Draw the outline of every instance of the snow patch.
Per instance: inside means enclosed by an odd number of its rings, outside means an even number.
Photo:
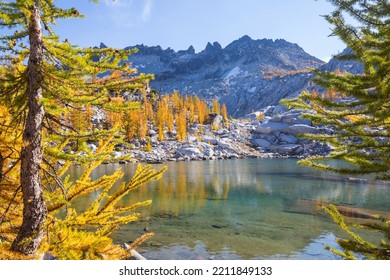
[[[241,69],[237,66],[235,67],[226,74],[226,75],[222,78],[227,79],[238,76],[241,72]]]
[[[257,88],[255,87],[253,87],[249,89],[248,92],[253,93],[255,92]]]

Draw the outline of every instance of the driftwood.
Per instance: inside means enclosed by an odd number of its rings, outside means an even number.
[[[139,253],[135,250],[131,248],[131,246],[126,243],[124,243],[124,247],[126,250],[130,250],[130,252],[133,258],[135,258],[137,260],[148,260],[144,257]]]
[[[323,207],[328,207],[331,203],[318,200],[301,199],[297,199],[291,203],[286,203],[284,211],[287,212],[304,214],[319,215],[325,215]],[[390,221],[390,212],[378,211],[356,207],[349,205],[345,205],[333,204],[344,217],[348,220],[358,219],[375,220],[379,220],[378,215]]]

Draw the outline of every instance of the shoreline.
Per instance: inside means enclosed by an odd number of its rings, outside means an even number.
[[[204,159],[173,159],[169,158],[163,161],[158,161],[132,160],[134,159],[123,161],[122,160],[116,161],[104,162],[101,164],[106,165],[116,164],[118,165],[135,164],[139,163],[144,164],[152,164],[150,165],[164,164],[172,162],[182,162],[205,161],[217,161],[240,160],[247,160],[251,159],[266,160],[299,160],[303,157],[291,156],[286,156],[275,154],[268,153],[270,154],[264,154],[259,157],[254,156],[250,156],[235,158],[226,158]],[[328,180],[333,180],[341,182],[346,182],[360,184],[374,184],[379,185],[386,186],[390,187],[390,180],[388,181],[376,179],[366,175],[359,175],[343,174],[332,172],[328,172],[329,174]],[[332,178],[332,173],[336,177]]]
[[[212,124],[203,125],[199,124],[191,124],[187,129],[186,141],[180,142],[176,138],[177,132],[170,133],[164,132],[164,140],[160,142],[158,133],[151,127],[148,132],[146,139],[142,140],[135,139],[130,141],[125,145],[118,146],[112,158],[120,159],[125,156],[131,157],[133,161],[153,163],[160,163],[168,161],[238,159],[243,158],[305,158],[312,155],[328,155],[331,148],[325,144],[300,138],[300,135],[307,133],[314,133],[333,132],[328,129],[317,127],[307,120],[301,119],[302,111],[288,110],[282,105],[266,107],[263,112],[256,112],[246,116],[242,119],[236,120],[229,120],[228,125],[223,125],[223,118],[219,115],[215,115]],[[92,151],[97,147],[90,146]],[[219,127],[219,129],[212,129],[212,127]]]

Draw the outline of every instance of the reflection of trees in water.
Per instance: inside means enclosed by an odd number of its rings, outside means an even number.
[[[297,214],[296,212],[307,212],[308,208],[316,210],[316,200],[348,203],[374,209],[380,205],[387,207],[390,200],[390,188],[383,186],[349,181],[333,175],[329,178],[321,173],[307,173],[300,167],[296,167],[294,161],[263,160],[226,160],[222,161],[208,161],[167,163],[168,169],[161,179],[130,193],[127,198],[126,204],[137,201],[152,199],[154,204],[142,210],[143,219],[149,216],[150,220],[143,220],[143,225],[131,224],[123,228],[123,232],[118,234],[118,239],[127,242],[132,235],[145,227],[157,233],[153,241],[168,246],[180,243],[190,247],[189,252],[201,241],[207,254],[217,254],[225,252],[232,252],[244,258],[250,258],[258,256],[269,257],[276,253],[287,254],[303,249],[310,240],[319,236],[325,231],[332,232],[337,228],[334,224],[318,216]],[[112,174],[119,166],[126,172],[123,180],[127,181],[132,177],[134,165],[101,165],[96,172],[101,174]],[[76,168],[73,175],[80,174],[80,170]],[[94,200],[93,196],[85,199]],[[303,210],[296,209],[299,205]],[[308,199],[306,204],[304,199]]]
[[[370,207],[379,201],[389,198],[389,192],[382,191],[386,186],[380,186],[358,182],[351,182],[342,177],[334,175],[327,177],[322,173],[311,172],[306,173],[304,168],[295,166],[295,161],[265,160],[238,160],[228,161],[201,161],[168,163],[168,169],[161,180],[156,181],[129,194],[126,203],[152,199],[154,204],[147,211],[170,213],[177,215],[183,212],[188,213],[196,211],[202,208],[211,200],[216,205],[234,197],[236,191],[243,191],[249,193],[248,199],[255,199],[256,195],[267,194],[285,200],[308,199],[347,203]],[[103,165],[98,168],[93,176],[99,176],[103,174],[112,174],[119,166],[126,172],[123,180],[127,181],[132,177],[134,165]],[[80,167],[74,167],[70,176],[75,178],[82,172]],[[84,199],[94,200],[93,196]]]

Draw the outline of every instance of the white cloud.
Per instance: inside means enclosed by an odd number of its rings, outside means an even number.
[[[104,4],[109,7],[118,8],[118,7],[131,6],[133,2],[133,0],[104,0]]]
[[[143,21],[147,21],[149,20],[151,16],[152,6],[153,5],[152,0],[146,0],[143,8],[142,19]]]
[[[107,8],[106,12],[110,18],[116,26],[128,28],[133,27],[136,23],[141,21],[146,22],[150,20],[152,12],[153,2],[152,0],[136,0],[138,1],[130,0],[104,0],[103,4],[104,3]]]

